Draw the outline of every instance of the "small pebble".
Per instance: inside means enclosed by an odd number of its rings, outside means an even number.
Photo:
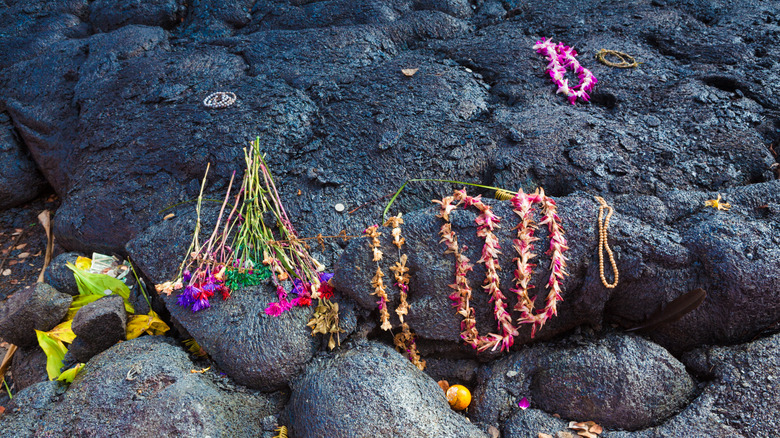
[[[345,206],[343,204],[339,203],[337,203],[334,207],[337,212],[342,212],[345,210]]]

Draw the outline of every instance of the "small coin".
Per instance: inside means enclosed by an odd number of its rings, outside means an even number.
[[[345,210],[345,206],[343,204],[339,203],[337,203],[334,207],[337,212],[342,212]]]

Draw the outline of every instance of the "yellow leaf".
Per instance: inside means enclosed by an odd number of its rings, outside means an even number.
[[[72,329],[72,319],[70,319],[64,322],[63,322],[52,329],[46,333],[51,337],[56,340],[61,341],[65,343],[72,343],[76,336]]]
[[[85,364],[79,363],[73,367],[61,373],[57,380],[62,381],[68,383],[72,383],[77,374],[78,374]]]
[[[164,321],[163,322],[154,311],[150,311],[148,315],[130,315],[128,319],[127,328],[127,338],[128,340],[136,338],[140,336],[144,333],[151,335],[162,335],[170,329]]]
[[[77,259],[75,264],[77,268],[78,268],[85,271],[89,270],[91,267],[92,261],[91,259],[87,257],[79,256]]]
[[[43,350],[47,357],[47,373],[50,380],[54,380],[61,374],[60,370],[63,365],[63,360],[66,353],[67,349],[62,342],[49,336],[47,333],[35,329],[39,345]]]

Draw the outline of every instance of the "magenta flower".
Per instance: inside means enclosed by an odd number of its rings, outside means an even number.
[[[525,410],[530,407],[530,403],[528,399],[525,397],[524,397],[518,402],[518,406],[522,409]]]

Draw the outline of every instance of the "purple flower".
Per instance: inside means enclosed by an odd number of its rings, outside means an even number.
[[[185,270],[183,273],[183,282],[187,283],[188,282],[191,280],[191,274],[189,270]]]
[[[195,299],[192,305],[192,309],[193,313],[203,309],[208,308],[210,307],[210,303],[208,299],[206,298],[201,298],[199,299]]]
[[[328,273],[324,272],[318,274],[319,280],[324,283],[329,281],[334,275],[333,273]]]

